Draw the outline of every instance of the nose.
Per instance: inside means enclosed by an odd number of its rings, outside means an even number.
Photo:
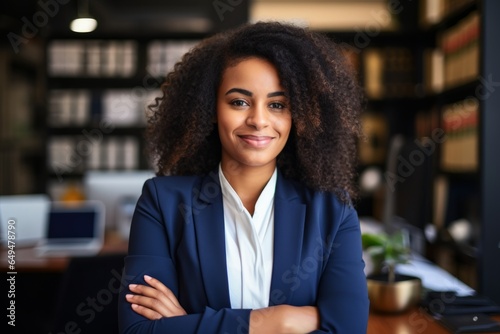
[[[249,110],[248,116],[246,120],[246,124],[251,127],[255,128],[256,130],[260,130],[268,126],[269,124],[269,115],[268,111],[266,107],[261,105],[254,105],[254,107],[250,109]]]

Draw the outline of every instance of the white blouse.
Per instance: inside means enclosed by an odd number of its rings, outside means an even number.
[[[277,175],[276,169],[257,200],[253,216],[250,215],[235,191],[224,176],[219,164],[219,176],[223,198],[224,221],[227,270],[231,308],[237,308],[254,309],[268,307],[269,300],[273,261],[274,229],[274,198]]]

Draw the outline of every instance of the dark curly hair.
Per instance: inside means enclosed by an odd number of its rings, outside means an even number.
[[[357,159],[356,143],[360,133],[359,115],[362,107],[362,94],[352,69],[339,46],[326,36],[296,26],[274,22],[259,22],[215,35],[204,40],[184,56],[168,75],[161,87],[163,94],[150,109],[146,139],[151,157],[156,165],[158,175],[190,175],[207,173],[217,167],[221,157],[221,145],[216,124],[216,107],[217,91],[224,69],[246,58],[257,57],[265,59],[275,66],[288,99],[292,116],[292,129],[286,145],[278,157],[277,164],[284,176],[302,182],[310,188],[322,191],[333,191],[345,202],[356,197],[357,189],[354,183]]]

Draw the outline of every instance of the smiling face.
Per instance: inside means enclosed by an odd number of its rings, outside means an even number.
[[[281,85],[277,71],[271,63],[260,58],[249,58],[241,61],[225,70],[217,93],[217,118],[219,135],[222,146],[222,164],[240,168],[253,167],[268,167],[274,169],[277,157],[286,144],[290,131],[292,123],[288,100]]]

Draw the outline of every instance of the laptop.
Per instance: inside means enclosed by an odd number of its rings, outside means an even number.
[[[8,245],[8,241],[15,242],[16,248],[21,247],[31,247],[36,245],[44,237],[46,228],[48,214],[50,207],[50,200],[48,196],[44,194],[32,194],[28,195],[18,195],[0,196],[0,217],[1,221],[0,228],[0,239],[2,245]]]
[[[38,256],[45,257],[87,256],[96,255],[101,249],[104,243],[105,227],[105,218],[104,205],[98,201],[82,201],[84,202],[71,203],[53,202],[49,212],[46,230],[45,237],[35,249]]]

